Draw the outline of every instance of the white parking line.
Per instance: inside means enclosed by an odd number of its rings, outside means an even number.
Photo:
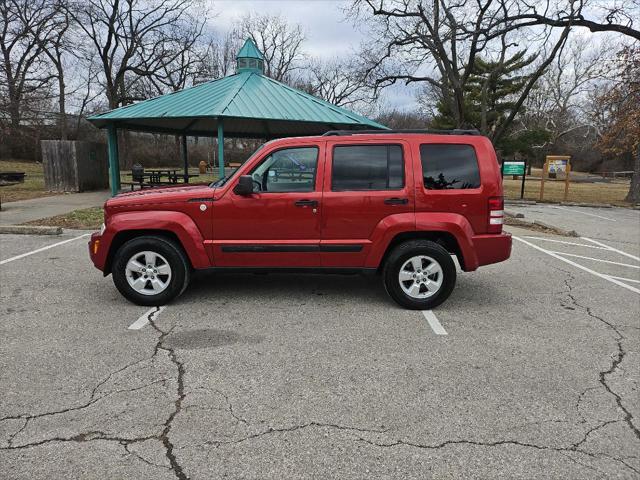
[[[630,254],[610,246],[592,239],[585,237],[580,237],[583,239],[605,248],[608,250],[613,251],[620,254],[628,257],[633,259],[637,261],[640,261],[640,257]]]
[[[575,209],[565,208],[567,207],[556,206],[552,206],[552,208],[554,208],[559,209],[590,216],[606,220],[615,222],[616,220],[611,218],[587,212]]]
[[[607,275],[595,271],[563,257],[562,256],[538,246],[519,237],[513,236],[512,238],[529,246],[551,256],[568,264],[592,274],[593,275],[623,287],[640,295],[640,289],[635,288]],[[542,237],[533,237],[542,239]]]
[[[422,312],[425,318],[436,335],[448,335],[446,331],[442,326],[435,315],[432,310],[426,310]]]
[[[550,242],[563,244],[575,246],[579,246],[589,248],[601,250],[611,250],[605,246],[599,246],[601,247],[596,246],[579,243],[563,241],[559,240],[551,239],[543,237],[529,236],[523,236],[523,238],[526,238],[540,240]]]
[[[640,269],[640,266],[634,265],[618,262],[606,260],[585,256],[573,254],[557,251],[550,251],[550,252],[561,255],[579,258],[585,259],[593,261],[600,262],[617,265],[619,266],[623,266],[631,268]]]
[[[158,315],[164,310],[166,309],[166,306],[162,306],[158,307],[153,307],[147,311],[142,315],[132,324],[127,329],[134,330],[139,330],[148,324],[149,324],[150,320],[156,320]]]
[[[58,246],[86,237],[90,235],[89,233],[82,235],[46,246],[23,254],[19,255],[0,261],[0,265],[1,265],[23,258]]]
[[[640,283],[640,280],[632,279],[624,277],[620,277],[611,275],[607,275],[608,278],[612,279],[616,279],[622,281],[636,283]]]

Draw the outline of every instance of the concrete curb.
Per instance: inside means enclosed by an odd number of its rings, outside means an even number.
[[[504,202],[505,205],[515,205],[513,206],[522,205],[534,205],[538,203],[534,200],[525,200],[509,199],[505,199]]]
[[[530,200],[505,199],[504,202],[505,205],[517,206],[522,205],[555,205],[570,206],[579,207],[602,208],[612,208],[615,206],[611,204],[601,203],[592,203],[570,202],[538,201]],[[623,206],[619,208],[637,208],[635,207],[625,207]]]
[[[584,207],[599,208],[613,208],[613,205],[609,204],[586,203],[572,202],[559,202],[559,205],[568,206]]]
[[[21,225],[0,225],[0,234],[13,234],[36,235],[59,235],[63,233],[62,227],[37,226]]]

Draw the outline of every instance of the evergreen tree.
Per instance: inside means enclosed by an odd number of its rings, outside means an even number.
[[[526,50],[521,50],[510,57],[492,61],[476,58],[472,72],[465,88],[464,106],[466,123],[465,127],[478,129],[482,134],[492,137],[494,133],[516,106],[514,100],[523,89],[532,76],[521,71],[534,62],[537,55],[526,56]],[[436,105],[438,113],[432,123],[432,127],[447,129],[455,128],[455,122],[453,114],[447,107],[447,103],[439,100]],[[515,141],[507,135],[500,139],[497,148],[506,147],[506,150],[512,150],[516,145],[520,145],[521,141]]]

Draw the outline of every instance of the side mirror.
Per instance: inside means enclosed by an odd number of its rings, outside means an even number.
[[[238,195],[250,195],[254,192],[253,185],[253,180],[251,176],[247,175],[243,175],[239,177],[238,183],[234,186],[233,192]]]

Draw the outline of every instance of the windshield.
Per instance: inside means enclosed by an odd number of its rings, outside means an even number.
[[[211,183],[208,187],[221,187],[225,185],[236,173],[241,167],[236,167],[230,174],[219,179]],[[266,144],[266,143],[259,146],[247,160],[248,161],[255,157],[258,153]]]

